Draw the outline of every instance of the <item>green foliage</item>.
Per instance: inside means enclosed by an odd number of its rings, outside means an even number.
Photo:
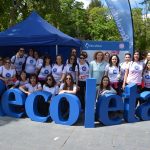
[[[91,9],[95,7],[102,7],[103,6],[100,0],[91,0],[91,1],[89,5],[88,9]]]
[[[132,10],[133,19],[134,27],[134,31],[135,45],[135,49],[143,50],[148,49],[150,49],[150,42],[147,41],[150,41],[150,25],[149,23],[150,19],[147,19],[143,18],[142,13],[142,9],[138,8],[136,8]]]
[[[98,40],[119,40],[120,38],[120,36],[119,35],[114,21],[111,17],[107,8],[103,7],[94,7],[94,8],[89,10],[89,20],[88,18],[89,28],[88,28],[91,38],[91,39]]]

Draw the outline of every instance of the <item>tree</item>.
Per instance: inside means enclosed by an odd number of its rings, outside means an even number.
[[[90,35],[90,39],[95,40],[120,40],[120,37],[116,26],[114,21],[110,15],[108,9],[104,7],[95,7],[89,10],[89,12],[88,16],[89,16],[88,22],[89,26],[88,30]]]
[[[92,0],[89,5],[88,9],[91,9],[95,7],[103,7],[103,6],[100,0]]]
[[[133,17],[134,31],[135,45],[135,49],[144,50],[148,48],[149,46],[148,47],[149,43],[148,41],[150,34],[149,32],[150,28],[150,27],[145,26],[145,19],[143,17],[142,13],[142,9],[138,8],[136,8],[132,10]]]

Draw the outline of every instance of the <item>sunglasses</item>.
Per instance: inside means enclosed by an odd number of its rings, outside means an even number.
[[[84,57],[80,57],[80,59],[86,59]]]
[[[66,80],[71,80],[71,78],[66,78]]]
[[[24,52],[24,50],[20,50],[18,51]]]
[[[4,63],[9,64],[12,62],[7,62],[7,61]]]
[[[52,79],[50,78],[46,79],[49,81],[52,81]]]

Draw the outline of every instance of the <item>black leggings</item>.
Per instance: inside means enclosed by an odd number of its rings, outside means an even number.
[[[85,94],[86,86],[86,82],[84,81],[80,81],[79,80],[78,85],[80,88],[80,89],[77,93],[78,98],[79,97],[81,103],[81,107],[84,111],[85,107]]]

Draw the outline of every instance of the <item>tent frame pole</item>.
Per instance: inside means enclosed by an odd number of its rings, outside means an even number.
[[[58,55],[58,45],[56,45],[56,55]]]

